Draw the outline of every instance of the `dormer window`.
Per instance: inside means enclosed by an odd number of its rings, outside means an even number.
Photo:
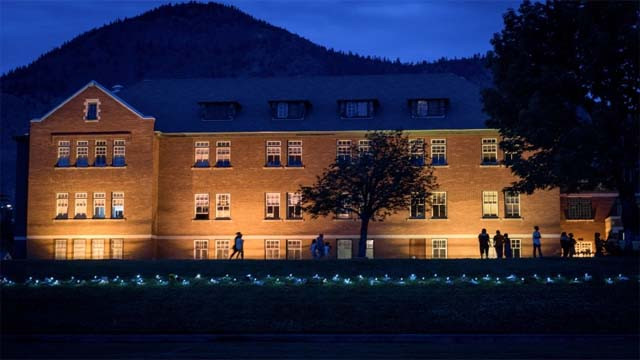
[[[374,116],[376,102],[373,100],[348,100],[344,101],[340,101],[340,113],[342,118],[370,118]]]
[[[448,99],[417,99],[413,100],[410,100],[411,112],[413,117],[418,118],[439,117],[443,117],[446,115],[446,111]]]
[[[85,117],[84,116],[85,121],[98,121],[99,119],[99,115],[100,111],[99,107],[100,103],[98,99],[89,99],[85,100],[85,109],[84,113]]]
[[[272,119],[285,120],[299,120],[304,118],[308,107],[308,102],[304,101],[272,101],[270,103],[272,114]]]
[[[240,107],[239,103],[230,101],[228,102],[200,102],[200,109],[201,119],[204,121],[224,121],[233,120],[238,112]]]

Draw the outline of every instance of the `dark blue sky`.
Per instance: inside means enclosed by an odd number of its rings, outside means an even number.
[[[518,7],[518,1],[392,1],[281,0],[267,1],[230,0],[221,2],[233,5],[254,16],[298,34],[318,44],[344,51],[351,51],[365,55],[375,55],[394,59],[398,57],[403,61],[433,60],[442,57],[458,57],[487,52],[491,35],[502,28],[502,13],[508,8]],[[0,0],[0,72],[2,73],[21,65],[27,65],[40,55],[86,31],[120,18],[135,16],[169,1],[156,1],[74,0],[58,1]]]

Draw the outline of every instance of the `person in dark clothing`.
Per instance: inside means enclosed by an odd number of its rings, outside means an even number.
[[[478,237],[480,250],[481,258],[483,258],[484,253],[484,257],[488,259],[489,243],[490,238],[486,231],[486,229],[482,229],[482,230]]]
[[[504,237],[504,246],[505,258],[512,258],[513,256],[513,254],[511,246],[511,241],[508,236],[508,233],[505,233],[503,237]]]
[[[233,252],[230,257],[229,259],[233,259],[234,255],[238,258],[244,259],[244,255],[243,246],[244,241],[242,238],[242,234],[238,231],[234,240]]]
[[[569,257],[574,257],[576,253],[576,245],[577,241],[574,238],[574,234],[572,233],[570,233],[568,234],[569,238]]]
[[[569,243],[569,239],[566,232],[562,232],[561,235],[560,239],[560,243],[562,251],[562,257],[564,258],[568,257],[569,253],[570,244]]]
[[[597,232],[594,234],[595,242],[595,248],[596,246],[595,252],[595,256],[598,257],[603,256],[604,241],[600,239],[600,234],[601,233]]]
[[[504,237],[501,235],[499,230],[497,230],[495,236],[493,237],[495,250],[496,250],[496,254],[498,259],[501,259],[503,256]]]

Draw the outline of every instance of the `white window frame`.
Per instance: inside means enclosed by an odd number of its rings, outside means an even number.
[[[97,99],[85,99],[84,106],[84,117],[83,117],[85,121],[92,122],[99,121],[100,119],[100,114],[101,110],[100,107],[101,103],[99,99],[95,98]],[[88,119],[88,115],[89,105],[91,104],[95,104],[96,106],[96,119]]]
[[[230,254],[230,240],[224,239],[217,239],[219,240],[215,240],[215,251],[216,259],[220,259],[224,260],[229,258]]]
[[[337,259],[351,259],[353,255],[353,240],[351,239],[337,239],[336,242],[336,249]]]
[[[511,241],[511,246],[513,257],[514,258],[518,258],[522,257],[522,252],[521,254],[522,247],[522,243],[521,239],[510,239]]]
[[[67,258],[67,239],[55,239],[54,242],[54,259],[57,260],[66,260]]]
[[[265,219],[274,219],[272,220],[280,219],[280,193],[265,193]]]
[[[87,208],[88,206],[88,194],[83,192],[84,193],[76,193],[75,196],[75,201],[74,208],[75,206],[74,218],[87,218],[88,216]]]
[[[497,164],[498,154],[498,145],[497,138],[482,138],[482,164]]]
[[[73,259],[76,260],[82,260],[86,259],[86,239],[73,239]]]
[[[126,153],[126,141],[122,139],[115,139],[113,143],[113,155],[114,157],[119,156],[125,157]]]
[[[447,196],[447,192],[432,192],[432,219],[445,219],[448,217]],[[444,215],[440,214],[436,215],[436,206],[440,207],[439,209],[443,209]],[[437,212],[440,213],[440,210]]]
[[[291,167],[292,166],[302,166],[303,142],[300,140],[289,140],[287,144],[287,166]],[[295,164],[291,161],[292,157],[300,158],[299,164]]]
[[[210,201],[208,193],[199,193],[194,195],[194,219],[202,219],[204,220],[209,219],[210,213]]]
[[[416,138],[412,139],[409,139],[409,150],[410,156],[413,160],[414,157],[421,160],[420,164],[424,164],[425,162],[425,143],[424,138]]]
[[[57,151],[58,157],[58,161],[59,163],[60,159],[65,158],[69,161],[70,159],[71,141],[65,140],[60,140],[62,141],[58,141],[58,147]]]
[[[231,141],[217,141],[216,144],[216,166],[218,166],[218,163],[222,161],[228,161],[229,167],[231,166],[231,160],[230,162],[231,154]]]
[[[94,260],[101,260],[105,258],[104,247],[104,239],[91,239],[91,258]]]
[[[302,219],[301,202],[302,197],[301,193],[287,193],[287,211],[286,215],[287,219],[297,220]],[[298,215],[291,216],[292,213]]]
[[[438,165],[446,165],[447,163],[446,146],[447,148],[446,139],[431,139],[431,152],[432,164],[437,166]],[[442,158],[442,162],[435,160]]]
[[[412,194],[409,207],[409,218],[412,219],[425,219],[426,217],[426,200],[424,196],[417,196],[416,194]],[[414,211],[414,203],[416,204],[415,207],[421,207],[422,209],[422,216],[417,216],[417,211]]]
[[[287,239],[287,260],[301,260],[302,258],[302,240],[289,239],[288,241]]]
[[[230,193],[220,193],[216,195],[216,219],[231,219],[231,197]],[[225,199],[226,197],[226,205],[220,201]]]
[[[446,259],[448,256],[447,239],[432,239],[432,258],[435,259]]]
[[[350,161],[352,156],[351,151],[352,141],[350,140],[337,140],[336,145],[336,157],[338,161]]]
[[[194,240],[193,245],[194,250],[193,256],[194,260],[206,260],[210,257],[208,257],[209,248],[208,250],[209,242],[209,241],[205,239],[196,239],[198,240]]]
[[[520,194],[516,192],[504,191],[505,214],[505,218],[521,218],[521,201]]]
[[[93,218],[103,219],[106,218],[106,194],[103,192],[94,192],[93,195]],[[103,216],[101,217],[97,217],[96,214],[98,213],[95,208],[102,208],[103,210]]]
[[[363,140],[358,140],[358,152],[359,156],[366,155],[371,155],[371,140],[367,139],[361,139]]]
[[[80,140],[76,142],[76,159],[81,158],[79,157],[84,157],[88,159],[89,153],[89,148],[88,141],[86,140]]]
[[[266,240],[265,241],[265,259],[268,260],[279,260],[280,258],[280,240],[268,239]]]
[[[112,219],[124,219],[125,217],[125,197],[124,192],[112,192],[111,216]],[[119,210],[122,214],[121,218],[116,216],[116,215]]]
[[[282,166],[281,151],[281,141],[273,141],[269,140],[271,141],[266,141],[266,152],[265,150],[266,156],[266,166]],[[272,158],[272,161],[269,160]]]
[[[374,247],[375,241],[372,239],[367,239],[366,242],[366,252],[365,254],[366,258],[370,259],[374,259],[375,251],[374,252]]]
[[[497,191],[482,191],[482,218],[499,218],[499,199]]]
[[[194,144],[194,160],[197,165],[200,162],[209,162],[210,149],[208,141],[196,141]]]
[[[123,254],[124,256],[123,250],[124,240],[122,239],[110,239],[110,255],[111,259],[123,259]]]
[[[56,196],[56,211],[55,218],[60,219],[60,218],[65,219],[69,217],[68,214],[68,207],[69,209],[68,200],[68,193],[57,193]]]

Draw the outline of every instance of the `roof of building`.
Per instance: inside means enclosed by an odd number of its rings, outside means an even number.
[[[484,129],[486,117],[481,109],[479,87],[461,77],[451,74],[395,74],[389,75],[294,77],[266,78],[182,79],[168,79],[146,80],[121,90],[118,95],[137,109],[156,118],[155,130],[166,132],[235,132],[268,131],[320,131],[377,130]],[[445,98],[450,100],[445,118],[412,118],[408,103],[409,99],[427,99]],[[269,103],[275,100],[302,100],[310,102],[311,107],[302,120],[273,120]],[[341,119],[338,109],[338,100],[377,99],[378,107],[373,118],[359,119]],[[231,121],[202,121],[199,102],[233,101],[240,104],[241,109]]]

